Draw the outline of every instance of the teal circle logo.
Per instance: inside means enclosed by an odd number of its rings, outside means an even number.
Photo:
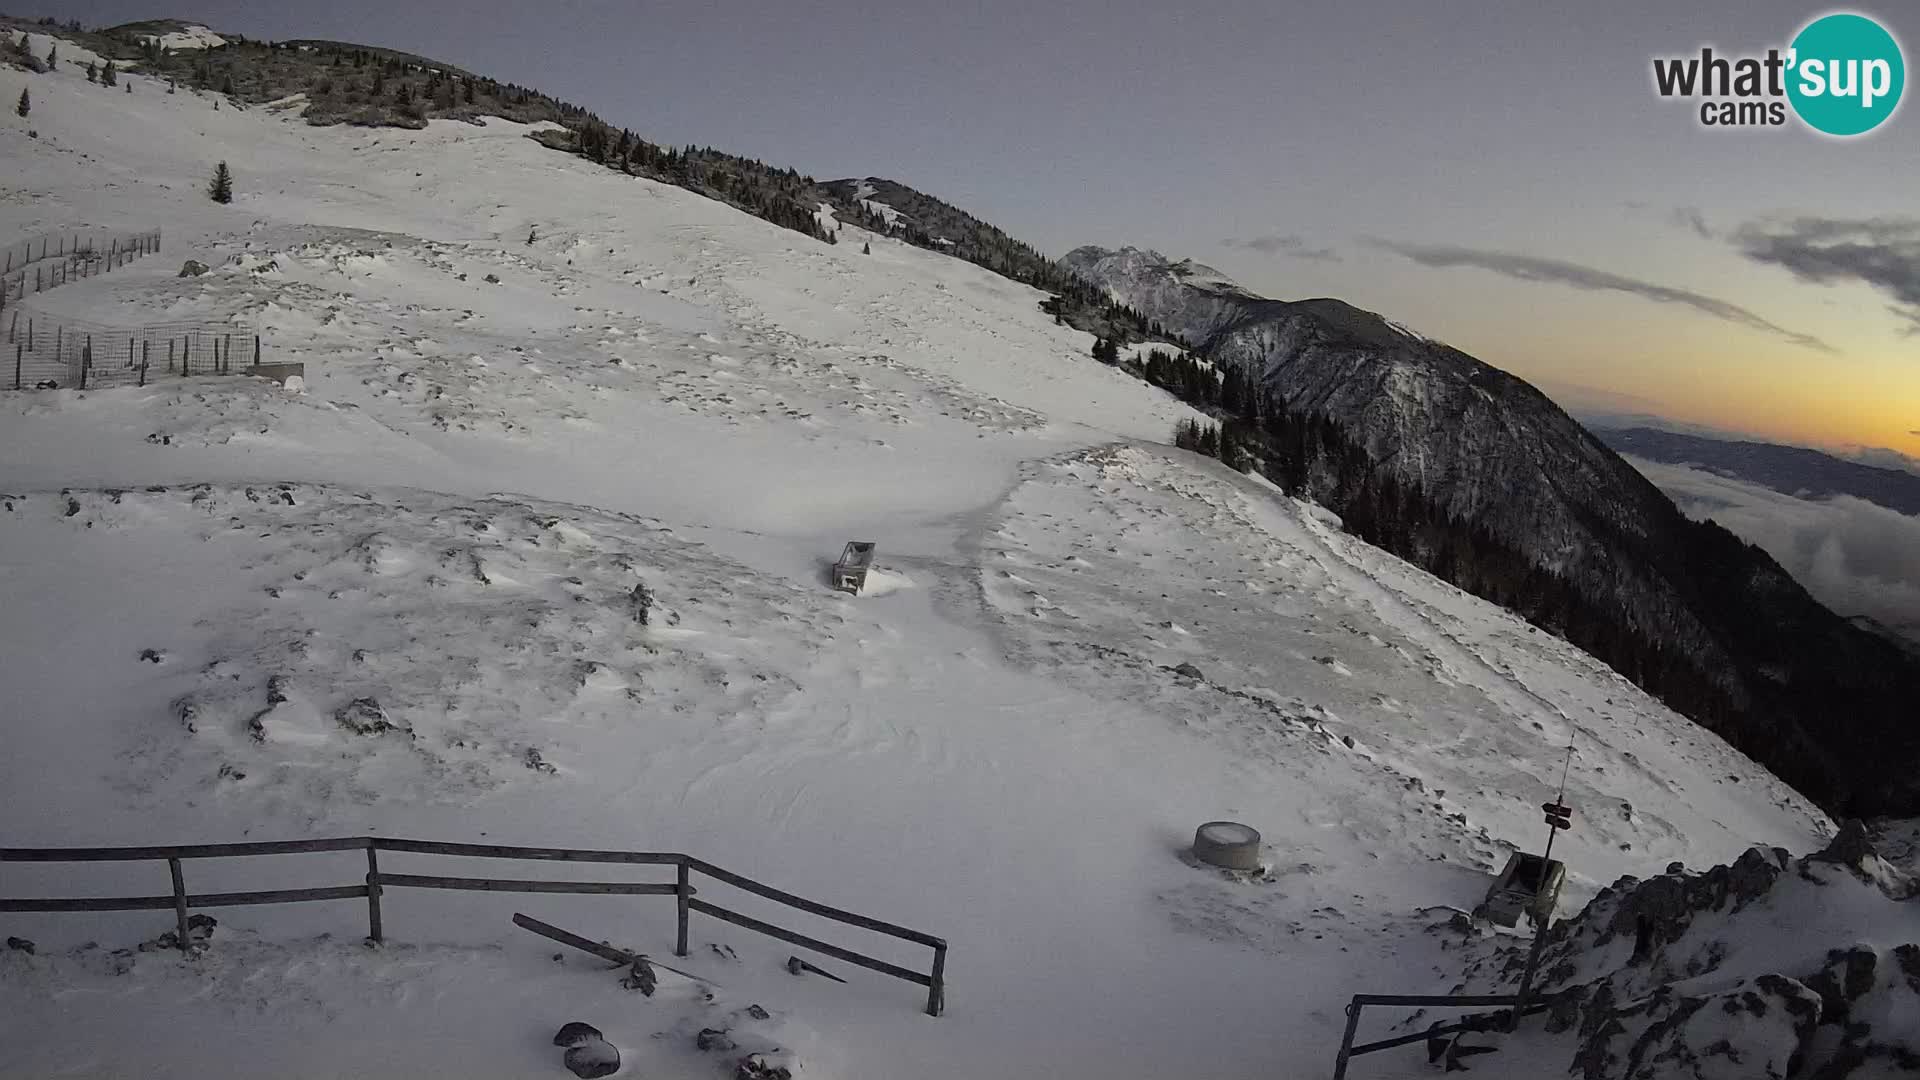
[[[1829,135],[1845,137],[1863,134],[1876,128],[1893,114],[1903,93],[1905,72],[1902,53],[1894,36],[1874,20],[1851,12],[1823,16],[1804,27],[1791,43],[1788,96],[1797,115],[1812,128]]]

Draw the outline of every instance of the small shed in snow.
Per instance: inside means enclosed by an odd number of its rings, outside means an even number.
[[[837,590],[857,595],[864,585],[873,560],[876,544],[872,542],[853,541],[847,543],[842,555],[832,568],[832,585]]]

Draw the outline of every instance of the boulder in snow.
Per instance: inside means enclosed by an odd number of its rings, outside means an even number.
[[[334,718],[344,728],[361,735],[374,735],[400,729],[391,722],[381,704],[375,698],[356,698],[335,711]]]
[[[768,1055],[756,1053],[744,1056],[738,1063],[734,1075],[734,1080],[791,1080],[793,1074],[790,1068],[779,1064],[769,1059]]]
[[[621,1063],[620,1054],[616,1047],[600,1038],[594,1038],[578,1042],[566,1050],[563,1060],[565,1065],[574,1075],[590,1080],[611,1075],[619,1071]]]
[[[177,277],[196,277],[206,274],[210,269],[208,264],[192,259],[187,259],[182,266]]]
[[[574,1020],[563,1025],[553,1038],[553,1045],[563,1047],[570,1047],[583,1042],[603,1039],[602,1031],[591,1025]]]

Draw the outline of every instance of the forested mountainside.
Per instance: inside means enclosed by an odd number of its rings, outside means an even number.
[[[1225,457],[1259,458],[1270,475],[1344,515],[1351,530],[1570,639],[1839,813],[1910,813],[1920,810],[1920,733],[1911,722],[1912,702],[1920,699],[1920,665],[1908,652],[1823,608],[1767,554],[1710,522],[1691,522],[1651,483],[1529,383],[1338,300],[1276,301],[1254,295],[1213,269],[1135,249],[1081,248],[1062,261],[1132,309],[1195,342],[1202,355],[1248,387],[1228,402],[1203,402],[1226,420],[1211,446]]]

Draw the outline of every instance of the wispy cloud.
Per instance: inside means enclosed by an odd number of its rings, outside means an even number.
[[[1302,237],[1295,234],[1272,234],[1247,238],[1228,238],[1220,241],[1221,246],[1253,251],[1268,256],[1288,256],[1302,259],[1324,261],[1341,261],[1341,256],[1331,247],[1315,247]]]
[[[1668,217],[1671,223],[1691,231],[1701,238],[1712,239],[1717,236],[1707,222],[1702,211],[1698,207],[1683,206],[1674,208]]]
[[[1830,354],[1836,350],[1817,337],[1786,329],[1738,305],[1689,290],[1666,286],[1558,259],[1445,245],[1410,245],[1368,237],[1367,244],[1395,253],[1424,266],[1438,268],[1473,267],[1527,282],[1559,284],[1586,290],[1621,292],[1659,303],[1683,306],[1733,324],[1775,335],[1793,344]]]
[[[1823,284],[1858,283],[1877,289],[1897,301],[1891,311],[1910,325],[1904,332],[1910,336],[1920,335],[1920,219],[1903,217],[1844,219],[1808,216],[1776,221],[1749,222],[1733,233],[1732,242],[1749,260],[1785,268],[1801,280]]]

